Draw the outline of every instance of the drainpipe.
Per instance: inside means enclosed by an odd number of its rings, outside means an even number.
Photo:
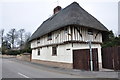
[[[93,59],[92,54],[93,56],[92,51],[92,47],[91,46],[92,42],[93,34],[92,30],[90,30],[88,31],[89,41],[88,41],[90,52],[90,68],[92,72],[93,70]]]
[[[90,68],[92,72],[93,70],[93,65],[92,54],[91,41],[91,40],[87,43],[89,43],[90,55]]]

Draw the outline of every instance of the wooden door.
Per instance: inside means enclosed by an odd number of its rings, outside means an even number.
[[[85,70],[89,71],[90,69],[90,58],[89,49],[80,49],[78,50],[73,50],[73,68],[76,69]],[[98,54],[97,49],[94,49],[92,50],[93,54],[93,70],[95,71],[99,70],[98,63]]]

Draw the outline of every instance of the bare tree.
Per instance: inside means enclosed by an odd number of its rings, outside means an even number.
[[[1,41],[1,46],[2,46],[3,41],[4,29],[1,29],[0,32],[0,36],[1,40],[0,43]]]
[[[24,42],[23,38],[24,36],[25,30],[23,29],[21,29],[17,32],[19,32],[20,40],[20,46],[22,46]]]
[[[1,50],[0,51],[4,52],[3,51],[3,41],[4,29],[1,29],[0,32],[0,42],[1,46],[0,44]]]
[[[12,44],[12,48],[14,48],[15,39],[18,38],[18,34],[16,33],[16,29],[12,28],[14,29],[12,29],[7,33],[7,37],[10,43]]]
[[[25,35],[25,42],[27,42],[31,36],[31,33],[30,32],[26,32]]]
[[[31,51],[30,45],[29,38],[30,40],[31,34],[30,32],[26,32],[25,35],[25,44],[24,44],[26,52],[31,53],[32,49]]]

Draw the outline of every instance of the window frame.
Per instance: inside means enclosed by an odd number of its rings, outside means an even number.
[[[57,56],[57,46],[53,46],[52,49],[52,56]]]
[[[48,33],[48,35],[47,38],[48,36],[47,40],[52,40],[52,33]]]
[[[38,49],[37,54],[39,57],[40,55],[40,49]]]
[[[86,30],[88,31],[88,35],[93,35],[93,30],[91,29]]]
[[[67,34],[69,33],[68,28],[64,28],[64,33]]]
[[[37,44],[41,43],[40,42],[40,40],[37,40]]]

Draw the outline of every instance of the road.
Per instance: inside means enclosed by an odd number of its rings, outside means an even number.
[[[65,73],[66,71],[64,70],[64,72],[61,71],[61,70],[57,69],[55,70],[55,68],[46,67],[41,65],[37,65],[37,64],[30,63],[25,61],[17,60],[16,58],[3,58],[2,59],[0,58],[0,72],[2,72],[2,75],[1,75],[1,73],[0,73],[0,78],[2,76],[2,78],[28,78],[28,79],[31,79],[31,78],[37,78],[39,80],[39,78],[52,78],[51,80],[57,80],[55,78],[77,78],[73,80],[83,80],[83,78],[89,78],[89,79],[85,79],[85,80],[118,80],[118,79],[112,79],[112,78],[111,79],[103,79],[103,78],[99,78],[99,79],[98,78],[94,78],[95,79],[88,77],[88,75],[87,76],[83,74],[80,74],[80,75],[73,75],[73,74]],[[64,80],[68,80],[68,79],[64,79]],[[82,79],[80,79],[81,77]],[[71,80],[71,79],[69,79],[69,80]],[[2,69],[1,68],[2,68]],[[54,78],[54,79],[53,78]],[[12,79],[11,79],[12,80]],[[14,79],[13,79],[14,80]],[[35,79],[36,80],[36,79]],[[50,80],[50,79],[49,79]],[[58,79],[59,80],[59,79]],[[62,79],[61,79],[62,80]]]
[[[20,61],[18,61],[14,58],[5,58],[7,59],[3,58],[2,61],[2,78],[80,78],[83,76],[78,76],[67,74],[65,74],[53,71],[46,68],[35,66],[33,65],[35,64],[30,64]]]
[[[0,80],[2,77],[2,62],[1,53],[0,56]]]

